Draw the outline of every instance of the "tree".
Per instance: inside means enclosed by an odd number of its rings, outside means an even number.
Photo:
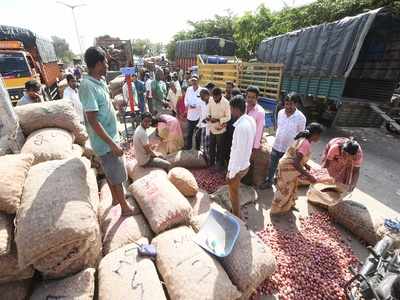
[[[51,39],[52,39],[57,57],[63,61],[65,63],[70,63],[73,61],[74,55],[72,51],[70,50],[69,45],[66,41],[65,39],[56,36],[52,36]]]
[[[144,56],[148,55],[153,56],[160,55],[163,51],[165,46],[161,43],[154,43],[152,42],[148,39],[133,39],[132,42],[133,54],[139,56]]]

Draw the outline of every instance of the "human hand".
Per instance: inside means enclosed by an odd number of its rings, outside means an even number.
[[[317,180],[313,175],[309,174],[308,173],[307,177],[311,184],[317,183]]]
[[[112,154],[118,157],[119,157],[123,155],[123,151],[121,147],[118,145],[114,143],[111,147]]]

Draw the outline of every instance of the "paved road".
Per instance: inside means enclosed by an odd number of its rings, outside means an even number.
[[[324,147],[331,138],[339,136],[354,136],[361,145],[364,152],[364,163],[362,167],[359,181],[357,187],[393,209],[400,212],[400,137],[389,135],[385,129],[367,128],[338,128],[334,129],[328,129],[324,134],[320,143],[316,145],[314,145],[312,159],[319,162]]]

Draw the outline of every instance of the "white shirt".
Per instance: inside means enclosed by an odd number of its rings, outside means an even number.
[[[200,98],[199,94],[202,88],[199,86],[195,92],[192,86],[187,89],[185,96],[184,103],[185,101],[185,106],[188,107],[187,119],[190,121],[196,121],[200,119],[201,111],[201,104],[202,100]]]
[[[203,120],[206,120],[208,116],[208,104],[201,100],[200,108],[201,112],[199,122],[197,126],[197,127],[202,128],[206,128],[206,132],[207,136],[209,134],[209,130],[207,122],[203,122]]]
[[[228,177],[231,179],[235,177],[237,173],[246,169],[250,166],[250,158],[252,151],[256,135],[256,123],[253,117],[246,114],[244,114],[232,125],[235,127],[233,137],[230,158],[228,166]]]
[[[177,90],[177,91],[181,92],[181,87],[179,81],[175,81],[175,83],[174,84]]]
[[[176,112],[176,107],[178,100],[181,95],[181,90],[179,89],[178,88],[175,94],[172,89],[169,89],[167,97],[167,99],[170,103],[170,106],[172,110]]]
[[[64,90],[63,94],[63,98],[71,100],[71,102],[76,112],[80,119],[80,121],[83,125],[85,121],[83,110],[83,109],[79,96],[78,90],[77,89],[75,90],[70,87],[71,86],[67,86]]]
[[[146,92],[148,92],[149,96],[149,98],[152,98],[151,85],[152,80],[150,79],[148,79],[145,84]]]
[[[123,98],[126,103],[129,103],[129,99],[128,86],[127,82],[125,82],[122,88],[123,94]],[[137,106],[138,106],[138,99],[137,92],[133,81],[132,83],[132,94],[134,101],[134,105]]]
[[[289,117],[287,115],[284,109],[279,111],[277,121],[277,129],[275,141],[273,147],[276,151],[284,153],[289,147],[291,145],[294,143],[294,139],[297,134],[305,129],[306,122],[306,118],[301,111],[297,110]]]

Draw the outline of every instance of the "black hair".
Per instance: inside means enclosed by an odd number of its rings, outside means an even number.
[[[236,96],[237,95],[241,95],[241,91],[240,88],[236,87],[234,87],[231,92],[232,97]]]
[[[182,88],[181,86],[181,91],[185,91],[186,92],[188,87],[187,86],[183,86]]]
[[[290,93],[286,96],[284,102],[288,101],[296,103],[300,103],[301,101],[300,95],[295,92],[292,92]]]
[[[351,155],[354,155],[358,153],[360,147],[359,143],[352,138],[351,138],[345,142],[342,147],[343,151]]]
[[[40,81],[39,83],[37,80],[30,80],[25,83],[25,88],[27,91],[31,90],[36,91],[40,91],[41,87]]]
[[[235,85],[233,81],[226,81],[225,85],[226,84],[227,85],[231,85],[234,89]]]
[[[154,117],[152,117],[151,124],[152,127],[156,127],[160,121],[158,118]]]
[[[68,82],[72,80],[75,80],[75,78],[72,74],[68,74],[66,77],[67,81]]]
[[[238,108],[243,115],[246,111],[246,102],[243,96],[241,95],[237,95],[233,97],[230,102],[230,106],[233,108]]]
[[[296,135],[295,140],[297,140],[301,138],[308,138],[315,134],[321,134],[323,131],[324,130],[322,125],[318,123],[314,122],[308,125],[304,131],[302,131]]]
[[[148,118],[153,119],[152,114],[149,112],[145,112],[141,114],[141,121],[142,121],[146,118]]]
[[[106,54],[104,50],[102,48],[98,47],[89,47],[86,51],[84,55],[84,59],[87,66],[90,69],[94,68],[98,62],[103,62],[106,58]]]
[[[223,95],[222,94],[222,89],[218,87],[214,87],[212,91],[212,95],[215,96]]]
[[[204,87],[207,88],[209,90],[213,90],[215,88],[215,84],[211,82],[207,83],[208,84]]]
[[[201,89],[199,94],[201,95],[199,96],[206,95],[210,95],[210,93],[208,89],[203,89],[205,88]]]
[[[248,86],[248,88],[246,90],[247,94],[248,92],[252,92],[255,93],[258,97],[260,93],[260,92],[258,87],[254,86]]]

